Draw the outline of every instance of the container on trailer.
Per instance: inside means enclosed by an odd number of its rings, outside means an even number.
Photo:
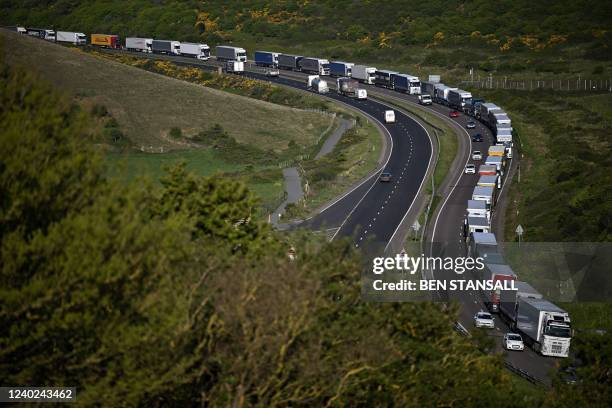
[[[488,208],[494,207],[494,198],[495,188],[491,187],[476,186],[473,191],[472,200],[479,200],[483,201],[487,204]]]
[[[247,62],[247,54],[245,49],[240,47],[228,46],[216,46],[216,61],[230,61]]]
[[[515,283],[516,290],[509,290],[501,291],[500,296],[500,314],[506,317],[509,322],[514,322],[515,320],[517,305],[518,300],[522,298],[542,299],[543,295],[526,282],[516,280]]]
[[[392,73],[391,78],[392,88],[397,91],[406,93],[410,94],[411,86],[411,76],[405,74],[397,73]]]
[[[153,39],[148,38],[144,38],[128,37],[126,40],[126,49],[131,50],[149,53],[152,52],[152,45]]]
[[[485,165],[495,166],[497,172],[501,175],[503,175],[503,169],[505,165],[505,161],[503,157],[497,156],[486,156],[488,157],[484,160]]]
[[[117,49],[121,48],[120,38],[116,35],[102,34],[91,34],[91,44],[94,45],[108,48]]]
[[[61,31],[57,31],[55,35],[56,35],[56,42],[70,43],[76,45],[86,45],[87,41],[86,42],[86,37],[85,33]]]
[[[255,51],[254,58],[255,63],[257,66],[270,67],[274,68],[278,67],[279,59],[279,53],[264,51]]]
[[[494,175],[481,175],[477,183],[477,186],[488,187],[496,187],[498,183],[498,177],[500,176]]]
[[[483,175],[495,175],[497,174],[497,170],[496,166],[483,164],[479,166],[479,170],[478,174],[482,176]]]
[[[514,325],[519,332],[524,335],[525,340],[533,347],[534,351],[546,356],[563,357],[568,357],[569,353],[572,334],[571,324],[569,314],[559,307],[544,299],[524,298],[519,298],[517,304]]]
[[[333,61],[329,63],[330,73],[331,76],[348,77],[352,77],[352,69],[354,65],[353,63],[349,63],[340,61]]]
[[[278,68],[290,70],[300,70],[300,66],[299,63],[303,56],[286,54],[279,54],[278,59]]]
[[[173,55],[180,55],[180,42],[176,41],[166,40],[155,40],[155,38],[152,42],[152,51],[155,53],[159,53]]]
[[[465,225],[467,233],[486,233],[490,232],[490,225],[487,219],[482,217],[473,217],[467,216]]]
[[[467,247],[467,255],[473,258],[482,257],[482,254],[486,252],[497,252],[498,250],[496,236],[492,233],[481,233],[475,232],[469,234],[466,241]]]
[[[206,44],[196,43],[180,42],[180,54],[184,56],[192,57],[201,60],[208,60],[210,57],[210,47]]]
[[[56,39],[56,34],[54,30],[48,29],[32,28],[28,27],[27,29],[26,27],[26,34],[31,36],[40,38],[49,41],[55,41]]]
[[[393,84],[392,77],[394,74],[398,74],[398,73],[394,71],[382,70],[377,70],[375,73],[374,84],[377,86],[385,87],[386,88],[393,89]]]
[[[502,143],[506,144],[509,143],[511,144],[513,140],[512,137],[512,129],[510,128],[503,128],[498,130],[496,135],[496,139],[497,143]]]
[[[481,276],[483,280],[491,280],[495,285],[495,282],[512,281],[516,280],[517,276],[510,266],[503,264],[489,264],[485,263],[485,267],[482,271],[482,275]],[[485,298],[485,304],[491,312],[495,313],[499,312],[500,295],[503,290],[499,289],[494,289],[492,290],[486,290],[482,291]]]
[[[315,73],[319,75],[330,75],[330,65],[328,60],[324,59],[308,57],[303,57],[299,62],[300,69],[304,72]]]
[[[369,84],[374,84],[375,80],[375,73],[377,69],[376,67],[372,67],[363,65],[354,65],[352,68],[352,77],[364,83]]]
[[[505,149],[504,146],[493,145],[489,147],[488,151],[488,155],[491,156],[498,156],[503,157],[505,153]]]
[[[438,83],[434,83],[429,81],[424,81],[422,82],[421,83],[421,94],[428,94],[432,96],[434,95],[435,91],[435,85]]]
[[[489,218],[490,211],[486,208],[486,204],[482,201],[478,200],[468,200],[467,211],[467,217],[478,217]]]

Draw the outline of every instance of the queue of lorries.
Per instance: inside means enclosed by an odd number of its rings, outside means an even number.
[[[489,147],[488,154],[478,169],[479,178],[472,195],[472,199],[468,201],[464,227],[468,256],[485,258],[485,268],[478,278],[495,281],[514,280],[518,291],[489,291],[483,293],[487,307],[493,313],[499,313],[517,333],[510,333],[505,336],[506,346],[511,349],[519,349],[513,342],[519,334],[538,352],[547,356],[568,357],[572,332],[569,314],[545,299],[530,285],[519,280],[515,272],[506,263],[498,248],[495,236],[491,231],[491,212],[495,205],[497,191],[501,189],[501,182],[507,159],[512,159],[512,124],[507,114],[497,105],[472,97],[472,93],[440,83],[438,76],[430,76],[429,81],[420,81],[418,77],[359,64],[264,51],[255,51],[254,64],[273,70],[281,69],[305,72],[311,74],[307,78],[308,87],[318,93],[328,93],[330,88],[322,76],[336,76],[336,89],[339,94],[360,99],[367,99],[367,90],[359,88],[359,83],[374,85],[417,96],[420,104],[429,105],[435,102],[464,113],[477,119],[491,129],[495,137],[495,144]],[[187,56],[202,60],[211,58],[209,45],[147,38],[127,37],[124,49],[140,52]],[[87,44],[87,36],[81,33],[32,28],[16,27],[17,32],[51,41],[83,45]],[[229,46],[217,46],[215,58],[225,63],[226,72],[241,73],[247,60],[247,53],[244,48]],[[123,47],[118,36],[106,34],[91,34],[90,45],[118,49]],[[488,313],[482,312],[475,316],[476,325],[486,327],[493,327],[486,322]],[[394,111],[385,111],[385,122],[392,124],[395,120]],[[472,159],[482,160],[481,152],[473,152]]]

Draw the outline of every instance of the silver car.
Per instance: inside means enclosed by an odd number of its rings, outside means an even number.
[[[474,321],[475,327],[494,328],[494,319],[490,313],[482,311],[479,311],[474,317]]]
[[[503,345],[506,350],[511,350],[524,351],[524,343],[522,338],[520,334],[514,333],[505,333],[503,340]]]

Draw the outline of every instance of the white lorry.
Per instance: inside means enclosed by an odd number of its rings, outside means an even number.
[[[247,54],[244,48],[229,46],[216,46],[216,61],[230,61],[247,62]]]
[[[210,47],[206,44],[192,43],[184,42],[180,42],[180,55],[184,56],[191,57],[201,60],[208,60],[210,57]]]
[[[352,72],[351,77],[356,79],[362,82],[370,85],[374,84],[375,77],[375,73],[377,70],[377,68],[363,65],[354,65],[352,68]]]
[[[545,299],[541,299],[525,297],[526,298],[519,298],[516,303],[514,314],[509,316],[511,322],[511,326],[521,333],[528,344],[537,352],[545,356],[562,357],[568,357],[569,353],[572,334],[571,323],[570,318],[568,313]]]
[[[147,38],[141,38],[129,37],[125,39],[126,43],[126,49],[133,51],[137,51],[141,52],[150,53],[152,52],[152,47],[153,39]]]
[[[361,99],[367,99],[367,90],[358,88],[359,84],[358,81],[349,77],[341,77],[336,80],[337,92],[339,94],[354,98]]]

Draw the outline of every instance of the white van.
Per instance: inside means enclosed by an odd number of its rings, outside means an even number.
[[[385,123],[395,123],[395,112],[392,110],[386,110],[385,113]]]

